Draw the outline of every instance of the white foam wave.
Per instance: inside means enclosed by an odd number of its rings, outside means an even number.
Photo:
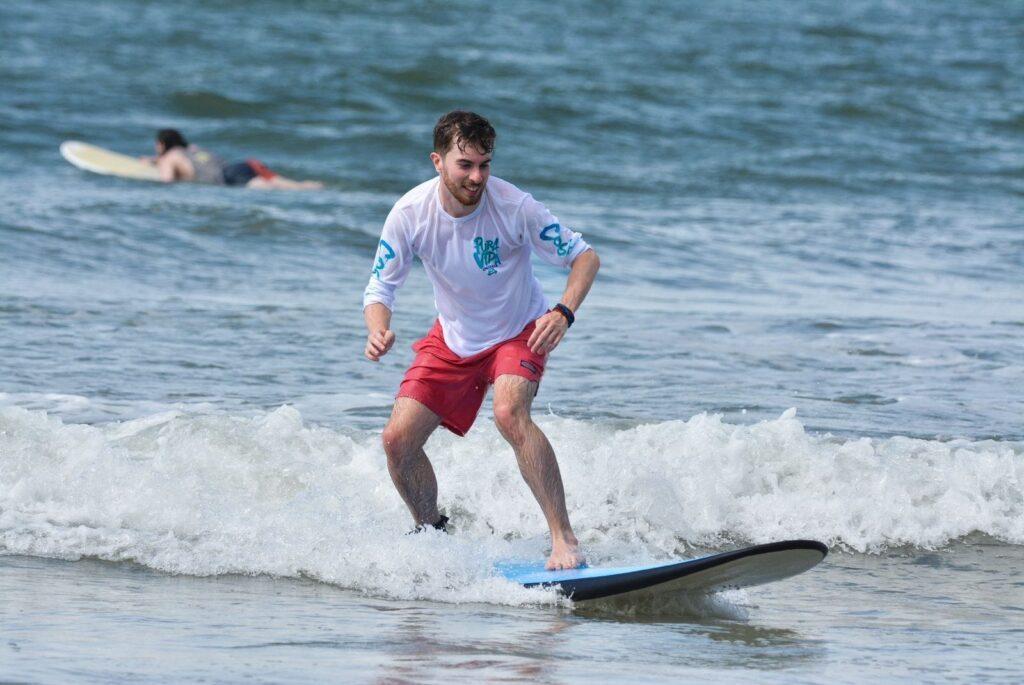
[[[486,422],[462,440],[441,431],[427,445],[440,481],[441,503],[457,525],[456,535],[405,535],[411,522],[391,484],[377,435],[344,433],[305,423],[291,406],[254,417],[169,412],[101,426],[67,424],[43,412],[0,407],[0,552],[74,558],[84,556],[135,561],[157,569],[186,574],[256,573],[311,577],[379,596],[520,604],[557,602],[553,592],[521,589],[495,576],[491,566],[499,559],[544,558],[544,518],[518,475],[512,451]],[[595,562],[626,562],[677,555],[689,548],[810,537],[862,552],[904,545],[935,547],[977,531],[1014,544],[1024,544],[1024,449],[1017,443],[912,440],[908,438],[841,440],[807,434],[791,409],[776,420],[740,427],[708,415],[621,430],[597,423],[547,417],[539,419],[558,451],[574,525]]]

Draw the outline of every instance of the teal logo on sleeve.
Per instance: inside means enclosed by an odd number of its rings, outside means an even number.
[[[379,280],[381,280],[381,273],[384,269],[389,261],[393,259],[396,255],[394,250],[385,240],[380,239],[379,246],[375,263],[372,273]]]
[[[477,237],[472,240],[475,247],[474,259],[478,267],[489,275],[494,275],[497,271],[496,267],[501,264],[499,253],[499,237],[492,240],[486,240],[481,237]]]
[[[564,257],[570,253],[577,243],[577,239],[573,238],[566,242],[562,239],[560,224],[554,223],[543,228],[540,232],[540,236],[542,240],[553,243],[559,257]]]

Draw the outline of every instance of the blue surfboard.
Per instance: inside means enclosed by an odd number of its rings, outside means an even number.
[[[543,563],[502,563],[495,567],[504,577],[525,587],[554,587],[574,601],[584,601],[631,594],[646,595],[670,592],[709,593],[758,585],[784,579],[809,570],[824,559],[828,550],[823,543],[807,540],[794,540],[759,545],[698,558],[638,566],[594,568],[586,567],[565,571],[546,571]]]

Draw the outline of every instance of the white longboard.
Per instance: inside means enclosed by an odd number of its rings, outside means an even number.
[[[496,568],[503,576],[526,587],[554,587],[575,601],[584,601],[616,596],[657,594],[667,592],[709,593],[769,583],[796,575],[812,568],[825,558],[828,548],[820,542],[807,540],[794,540],[759,545],[694,559],[631,567],[599,568],[584,567],[567,571],[546,571],[543,563],[501,564]]]
[[[94,173],[130,179],[150,181],[160,181],[159,173],[155,166],[148,164],[133,157],[108,150],[100,147],[77,141],[65,141],[60,146],[61,155],[71,164],[81,169]]]

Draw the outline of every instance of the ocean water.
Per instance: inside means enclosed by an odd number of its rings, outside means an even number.
[[[1024,680],[1024,211],[1024,4],[975,2],[552,3],[164,3],[124,1],[0,4],[0,679],[31,682],[320,681],[346,676],[357,682],[667,682],[687,678],[765,682],[1012,681]],[[427,445],[455,534],[407,536],[408,515],[389,481],[378,437],[402,373],[434,315],[429,283],[418,266],[398,296],[396,349],[377,366],[364,360],[361,297],[384,215],[401,193],[433,174],[428,158],[434,120],[454,106],[480,110],[499,130],[493,173],[531,192],[598,249],[603,269],[572,330],[551,361],[534,408],[560,459],[571,517],[592,562],[609,564],[687,556],[785,538],[819,538],[832,549],[823,565],[791,581],[708,598],[677,597],[653,606],[576,606],[546,591],[520,589],[496,577],[494,561],[545,555],[545,524],[486,408],[466,439],[438,432]],[[68,138],[147,155],[155,129],[168,125],[230,159],[257,157],[288,176],[323,180],[324,192],[295,194],[136,183],[87,174],[63,162],[56,147]],[[536,269],[550,299],[559,296],[566,274],[538,262]]]

